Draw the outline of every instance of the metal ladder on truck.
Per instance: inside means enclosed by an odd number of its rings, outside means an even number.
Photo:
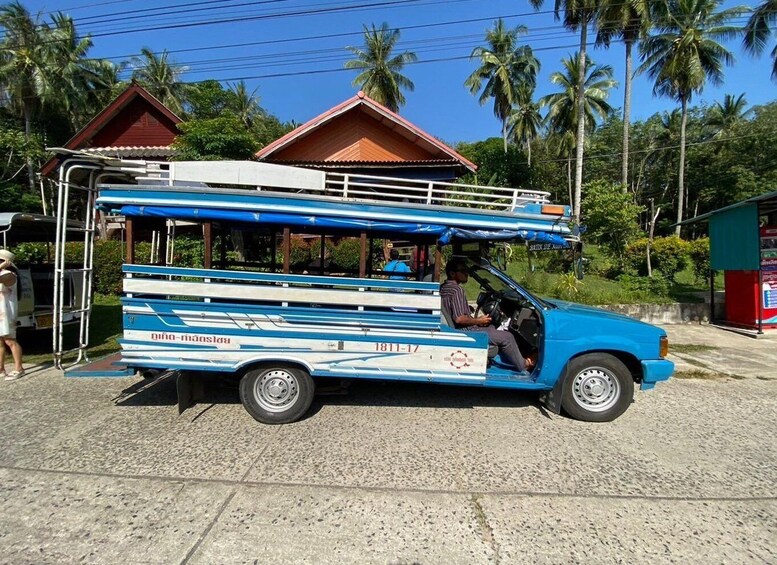
[[[65,155],[59,169],[59,178],[57,184],[57,195],[54,267],[53,322],[52,350],[55,368],[62,370],[88,361],[86,350],[89,344],[90,319],[93,303],[94,257],[94,245],[97,232],[96,219],[96,200],[98,193],[97,185],[106,178],[130,178],[136,174],[146,172],[145,163],[125,161],[60,149],[54,149],[57,153]],[[79,316],[77,346],[68,350],[64,350],[64,314],[67,282],[66,270],[69,276],[82,276],[80,301],[76,310],[69,310]],[[80,209],[83,235],[83,249],[81,268],[66,268],[67,240],[68,222],[72,206],[73,199]],[[64,367],[64,357],[75,353],[75,360]],[[73,198],[73,193],[79,194],[80,198]]]

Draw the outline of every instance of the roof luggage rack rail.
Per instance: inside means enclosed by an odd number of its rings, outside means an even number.
[[[463,207],[507,213],[521,213],[527,205],[542,205],[550,203],[550,192],[536,190],[488,186],[438,181],[379,176],[357,173],[339,173],[249,161],[181,162],[153,162],[149,161],[142,172],[134,175],[134,182],[143,185],[162,185],[192,188],[199,187],[210,192],[228,188],[245,188],[271,193],[277,193],[347,202],[378,203],[392,205],[408,204],[413,205],[451,207]]]

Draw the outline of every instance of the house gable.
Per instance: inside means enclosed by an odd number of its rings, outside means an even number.
[[[175,138],[180,133],[177,126],[182,120],[138,84],[132,84],[120,94],[65,144],[63,148],[75,151],[92,149],[99,150],[103,153],[118,154],[125,157],[137,157],[166,159],[171,153],[170,146]],[[43,176],[48,176],[56,170],[59,164],[59,159],[54,157],[44,164],[40,171]]]
[[[332,108],[265,147],[255,155],[261,161],[337,169],[370,169],[381,168],[386,175],[401,174],[403,170],[426,168],[428,177],[453,178],[467,172],[473,172],[477,169],[474,164],[448,146],[380,104],[360,92],[355,96]]]
[[[90,139],[85,141],[87,146],[92,147],[126,146],[130,147],[139,146],[169,146],[178,134],[176,123],[172,121],[157,108],[144,99],[137,97],[128,103],[106,126],[101,129]]]
[[[272,156],[273,161],[362,161],[391,162],[430,160],[440,157],[386,127],[372,117],[355,109],[331,121],[294,143],[283,148]]]

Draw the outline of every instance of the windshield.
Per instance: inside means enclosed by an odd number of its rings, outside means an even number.
[[[506,274],[490,264],[485,260],[478,262],[466,258],[467,270],[470,279],[462,285],[465,291],[468,300],[475,300],[481,292],[496,293],[502,295],[508,292],[517,292],[525,297],[534,301],[544,308],[549,308],[553,307],[550,303],[546,302],[530,293]]]

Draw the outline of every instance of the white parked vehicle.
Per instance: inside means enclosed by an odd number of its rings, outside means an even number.
[[[36,214],[13,212],[0,213],[0,231],[3,248],[13,248],[21,244],[34,243],[46,244],[46,253],[35,261],[27,263],[17,262],[19,280],[18,291],[18,319],[17,324],[19,328],[48,329],[53,327],[54,265],[53,259],[57,221],[55,217]],[[64,298],[62,320],[64,324],[77,322],[82,314],[83,284],[82,270],[78,268],[65,269],[63,292]],[[79,222],[72,221],[67,224],[68,241],[83,237],[83,229]]]

